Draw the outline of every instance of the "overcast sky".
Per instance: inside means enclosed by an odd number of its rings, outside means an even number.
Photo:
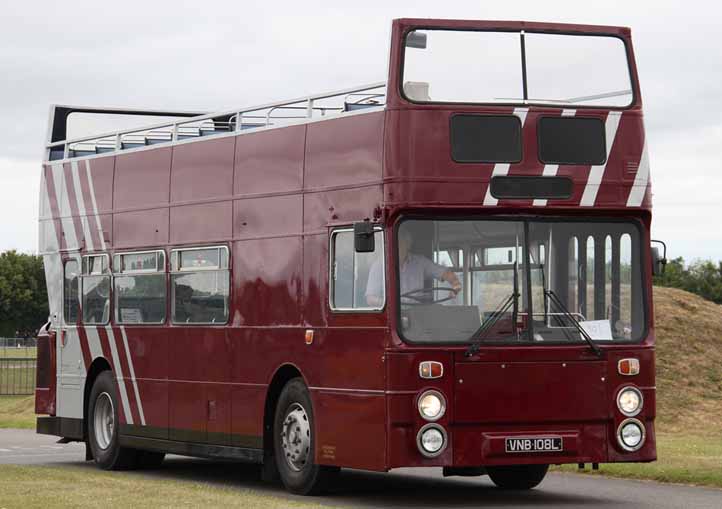
[[[36,252],[39,171],[50,103],[154,109],[222,110],[385,80],[388,37],[391,19],[399,17],[421,17],[549,21],[631,26],[641,82],[651,163],[654,198],[653,236],[668,241],[671,257],[722,259],[722,66],[722,8],[715,2],[602,2],[560,1],[500,2],[470,1],[364,1],[214,2],[209,0],[160,2],[23,1],[4,4],[0,18],[0,251],[12,248],[29,252]]]

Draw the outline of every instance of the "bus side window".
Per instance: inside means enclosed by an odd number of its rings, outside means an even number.
[[[353,230],[344,230],[333,231],[331,238],[331,262],[329,278],[330,286],[330,306],[332,310],[338,311],[361,310],[379,310],[383,308],[385,303],[385,289],[386,283],[384,261],[384,249],[383,232],[379,230],[375,231],[375,251],[367,253],[357,253],[354,248],[354,235]]]
[[[82,304],[83,320],[84,324],[104,325],[109,322],[110,314],[110,293],[111,279],[109,267],[108,255],[105,254],[101,255],[92,255],[83,257],[82,277]]]
[[[228,269],[228,248],[223,246],[171,250],[171,315],[173,324],[224,324],[228,321],[229,305],[230,273]]]
[[[164,251],[152,251],[118,254],[114,255],[114,283],[115,317],[116,322],[126,324],[141,323],[160,324],[164,322],[166,317],[166,282],[165,255]]]
[[[78,323],[79,313],[79,263],[75,260],[69,260],[65,262],[64,273],[64,280],[63,295],[64,305],[63,314],[65,323],[71,325]]]

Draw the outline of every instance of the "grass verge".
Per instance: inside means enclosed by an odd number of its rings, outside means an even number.
[[[298,502],[257,492],[249,489],[207,485],[199,482],[149,478],[137,473],[125,472],[109,472],[83,467],[51,467],[0,465],[0,509],[20,507],[25,508],[96,508],[102,500],[102,507],[166,507],[181,508],[212,507],[235,507],[252,509],[289,508],[316,508],[320,505]]]
[[[34,396],[0,396],[0,429],[5,428],[12,428],[35,429],[36,417],[34,413]]]
[[[675,433],[657,433],[657,445],[658,461],[651,463],[620,463],[600,465],[600,471],[584,471],[585,474],[598,475],[631,479],[641,479],[665,482],[717,487],[722,489],[722,434],[713,433],[707,434],[684,435]],[[566,465],[555,470],[567,472],[574,472],[578,470],[576,466]]]

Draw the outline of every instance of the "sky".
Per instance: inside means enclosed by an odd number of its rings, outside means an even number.
[[[402,17],[520,20],[631,26],[643,97],[654,194],[653,236],[669,243],[669,257],[722,260],[722,158],[714,153],[722,149],[722,7],[713,2],[614,2],[546,1],[514,2],[454,1],[288,1],[263,2],[206,0],[154,2],[41,1],[27,0],[3,5],[0,20],[0,251],[11,249],[36,253],[39,178],[50,103],[147,109],[220,111],[386,80],[387,50],[391,19]]]

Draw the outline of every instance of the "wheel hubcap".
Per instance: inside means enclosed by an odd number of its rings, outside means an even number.
[[[114,409],[111,397],[108,393],[104,392],[99,395],[96,401],[94,412],[94,421],[95,439],[98,446],[104,450],[108,448],[112,441],[114,429]]]
[[[305,409],[299,403],[294,403],[289,408],[283,421],[281,432],[281,443],[286,460],[290,468],[295,471],[300,471],[306,464],[310,453],[311,435],[310,423]]]

